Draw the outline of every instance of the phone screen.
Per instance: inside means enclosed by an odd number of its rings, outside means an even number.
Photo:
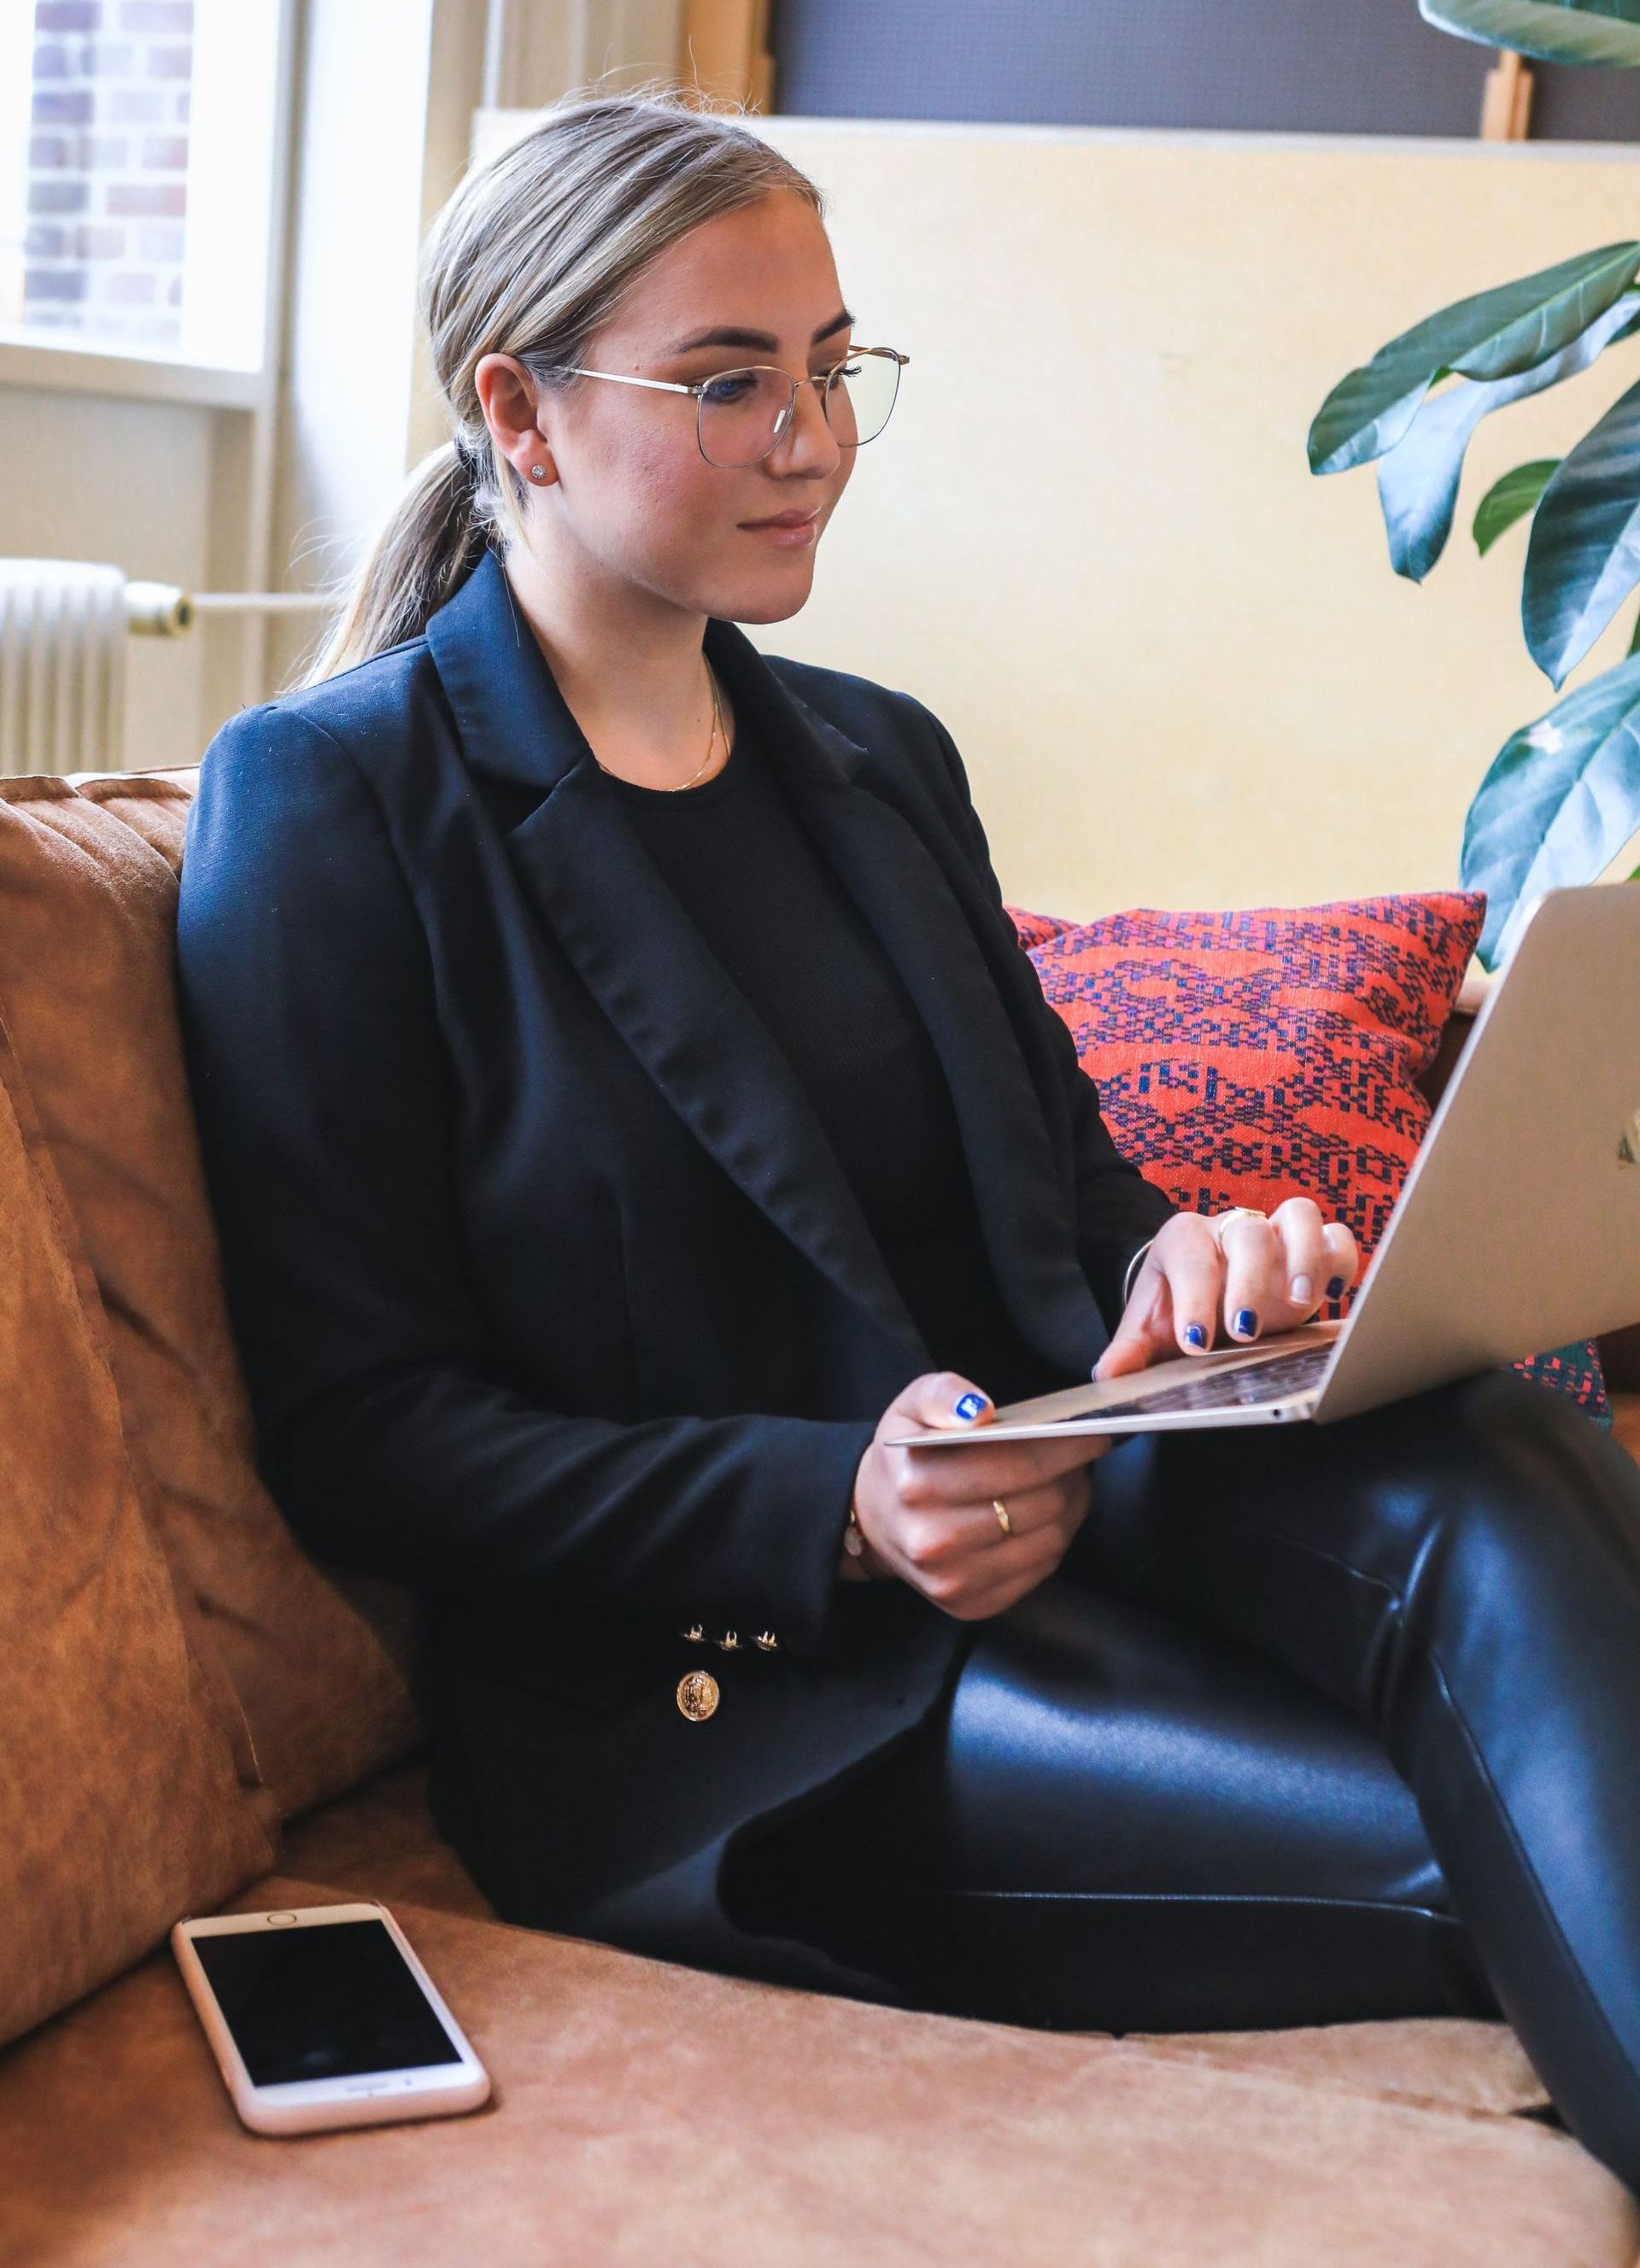
[[[254,2084],[260,2087],[460,2062],[460,2055],[380,1920],[364,1918],[305,1926],[196,1935],[191,1941]]]

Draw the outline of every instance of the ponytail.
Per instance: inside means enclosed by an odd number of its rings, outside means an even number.
[[[486,549],[488,529],[475,506],[478,484],[470,459],[455,441],[431,451],[415,467],[401,497],[379,535],[342,604],[342,611],[304,681],[313,684],[420,633],[429,618],[453,594]]]

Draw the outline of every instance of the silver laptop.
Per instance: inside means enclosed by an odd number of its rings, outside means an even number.
[[[1640,1321],[1640,884],[1596,884],[1541,893],[1490,987],[1345,1319],[1315,1321],[1261,1341],[1161,1361],[1141,1372],[1004,1404],[984,1425],[889,1436],[889,1446],[939,1447],[1019,1438],[1312,1420],[1321,1424]]]

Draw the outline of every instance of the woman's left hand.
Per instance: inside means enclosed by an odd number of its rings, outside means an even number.
[[[1339,1221],[1325,1221],[1313,1200],[1293,1197],[1266,1217],[1234,1219],[1222,1230],[1223,1251],[1208,1215],[1181,1211],[1164,1225],[1144,1256],[1117,1329],[1092,1373],[1095,1380],[1123,1375],[1160,1360],[1209,1351],[1216,1341],[1249,1345],[1263,1336],[1295,1328],[1313,1317],[1325,1299],[1337,1299],[1355,1280],[1359,1266],[1358,1247],[1351,1232]]]

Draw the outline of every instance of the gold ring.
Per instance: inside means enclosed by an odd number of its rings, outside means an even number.
[[[1216,1244],[1223,1255],[1224,1250],[1224,1232],[1232,1223],[1241,1219],[1256,1219],[1268,1221],[1269,1216],[1257,1209],[1235,1205],[1210,1219],[1209,1225]]]
[[[1000,1499],[992,1499],[992,1505],[1003,1530],[1006,1534],[1011,1534],[1011,1523],[1005,1507]]]

